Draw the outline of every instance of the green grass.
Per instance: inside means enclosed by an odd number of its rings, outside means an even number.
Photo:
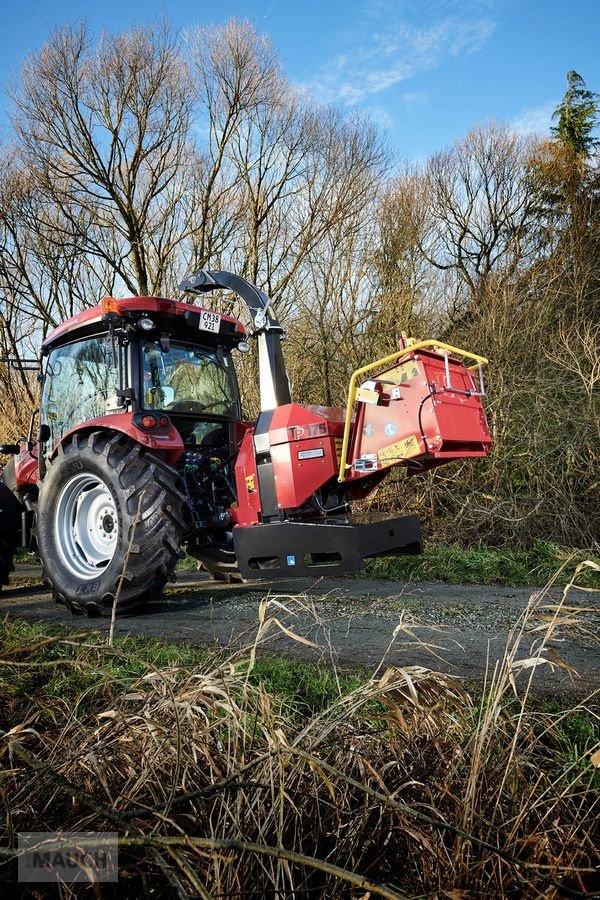
[[[565,569],[557,576],[557,584],[566,584],[578,562],[589,559],[600,565],[600,558],[586,551],[563,548],[548,542],[537,542],[531,550],[524,551],[484,547],[465,549],[455,545],[430,545],[421,556],[384,557],[367,561],[366,572],[373,577],[420,581],[438,581],[454,584],[544,585],[557,575],[558,570],[566,563]],[[590,570],[577,581],[584,586],[599,586],[598,574]]]
[[[20,548],[16,548],[14,555],[14,562],[24,564],[37,564],[38,560],[35,554],[27,550]]]
[[[16,655],[20,661],[31,660],[31,666],[22,665],[8,677],[0,675],[0,691],[5,700],[11,699],[13,703],[27,702],[31,697],[41,704],[48,700],[50,709],[55,708],[51,701],[60,700],[65,708],[91,709],[152,670],[177,666],[192,668],[202,663],[209,656],[206,652],[185,644],[171,644],[150,638],[136,637],[116,637],[112,649],[98,639],[96,634],[90,633],[83,639],[73,640],[73,630],[36,623],[30,623],[13,618],[3,620],[0,626],[0,660]],[[80,631],[85,633],[85,622]]]
[[[364,683],[366,676],[364,672],[346,673],[336,674],[331,667],[279,657],[262,657],[257,660],[250,676],[252,683],[261,685],[270,693],[297,707],[299,711],[310,714],[317,713],[325,709],[338,699],[340,695],[349,693]]]
[[[14,557],[15,563],[24,564],[38,564],[38,559],[36,554],[20,547],[15,550]],[[182,559],[178,561],[176,567],[177,571],[196,571],[198,567],[198,561],[193,557],[186,554]]]
[[[555,583],[566,584],[574,567],[581,561],[588,559],[600,565],[600,557],[589,551],[561,547],[550,542],[538,542],[529,550],[513,550],[509,548],[478,547],[465,549],[457,545],[429,545],[420,556],[384,557],[367,561],[366,574],[375,578],[423,581],[439,581],[452,584],[495,584],[511,586],[524,585],[543,585],[556,576],[559,569],[566,563],[564,572],[558,574]],[[177,563],[177,571],[197,571],[197,560],[187,555]],[[582,574],[579,582],[582,586],[597,587],[600,583],[598,574],[591,571]],[[36,556],[23,550],[16,550],[15,561],[21,563],[36,563]],[[27,586],[27,582],[15,581],[18,585]]]
[[[191,669],[218,660],[214,653],[183,643],[172,643],[142,636],[115,637],[112,650],[92,633],[83,641],[71,641],[73,634],[71,630],[40,624],[33,624],[13,618],[0,621],[0,666],[2,655],[10,655],[24,646],[39,646],[44,658],[44,668],[31,667],[19,670],[19,680],[0,680],[2,694],[15,697],[21,692],[49,698],[61,698],[68,704],[74,702],[84,693],[88,703],[105,696],[109,684],[123,689],[151,670],[172,668]],[[367,677],[363,670],[350,673],[336,673],[331,666],[267,655],[258,658],[247,679],[253,686],[261,685],[268,693],[293,706],[302,714],[314,714],[326,708],[338,699],[341,693],[349,693],[365,681]],[[51,638],[61,638],[66,641],[47,644],[42,643]]]
[[[194,572],[198,570],[198,560],[190,555],[186,554],[182,559],[177,562],[176,567],[176,571],[190,572]]]

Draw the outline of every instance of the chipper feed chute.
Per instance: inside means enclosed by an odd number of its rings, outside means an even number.
[[[484,358],[436,341],[422,341],[414,344],[399,352],[359,369],[351,379],[339,477],[340,482],[356,480],[371,472],[381,471],[395,465],[405,464],[412,475],[459,458],[485,456],[492,444],[481,400],[484,393],[482,368],[488,361]],[[359,385],[359,379],[371,372],[377,372]]]

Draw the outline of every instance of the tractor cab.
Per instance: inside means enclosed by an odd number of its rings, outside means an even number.
[[[208,527],[234,503],[233,480],[233,461],[243,433],[238,385],[231,354],[240,344],[244,349],[245,330],[236,319],[186,303],[156,298],[133,298],[122,300],[107,298],[99,306],[81,313],[49,335],[42,349],[45,358],[40,415],[43,460],[51,459],[72,432],[101,427],[127,436],[141,446],[156,451],[179,471],[192,514],[189,532]]]
[[[185,448],[199,448],[212,434],[224,430],[224,423],[240,422],[241,416],[239,394],[231,353],[246,338],[243,326],[236,319],[176,301],[153,298],[133,298],[122,300],[106,298],[99,306],[81,313],[62,325],[48,336],[42,351],[46,359],[40,410],[45,456],[52,455],[66,436],[86,423],[114,428],[164,452],[172,464]],[[230,447],[229,435],[225,435],[223,446]]]

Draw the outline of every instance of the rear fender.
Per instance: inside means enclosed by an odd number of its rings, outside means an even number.
[[[12,483],[6,475],[11,463],[5,469],[3,475],[3,479],[15,493],[20,494],[24,492],[30,492],[30,488],[36,488],[39,477],[38,466],[38,444],[34,443],[29,449],[29,445],[24,447],[22,451],[14,457],[14,468],[12,474]]]
[[[166,433],[153,434],[138,428],[135,424],[131,413],[119,413],[88,420],[85,423],[67,432],[53,449],[50,455],[51,460],[55,457],[59,446],[69,440],[76,434],[81,434],[104,429],[123,434],[139,445],[160,454],[169,465],[174,466],[184,450],[183,442],[179,433],[172,423],[169,429]]]

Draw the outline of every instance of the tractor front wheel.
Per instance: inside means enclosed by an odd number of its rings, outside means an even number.
[[[40,489],[37,511],[36,537],[45,580],[51,586],[56,600],[68,606],[72,612],[108,616],[117,597],[117,613],[127,613],[160,594],[180,555],[180,538],[184,525],[184,499],[177,487],[177,474],[160,459],[122,435],[100,431],[77,435],[60,447],[54,460],[50,461]]]

